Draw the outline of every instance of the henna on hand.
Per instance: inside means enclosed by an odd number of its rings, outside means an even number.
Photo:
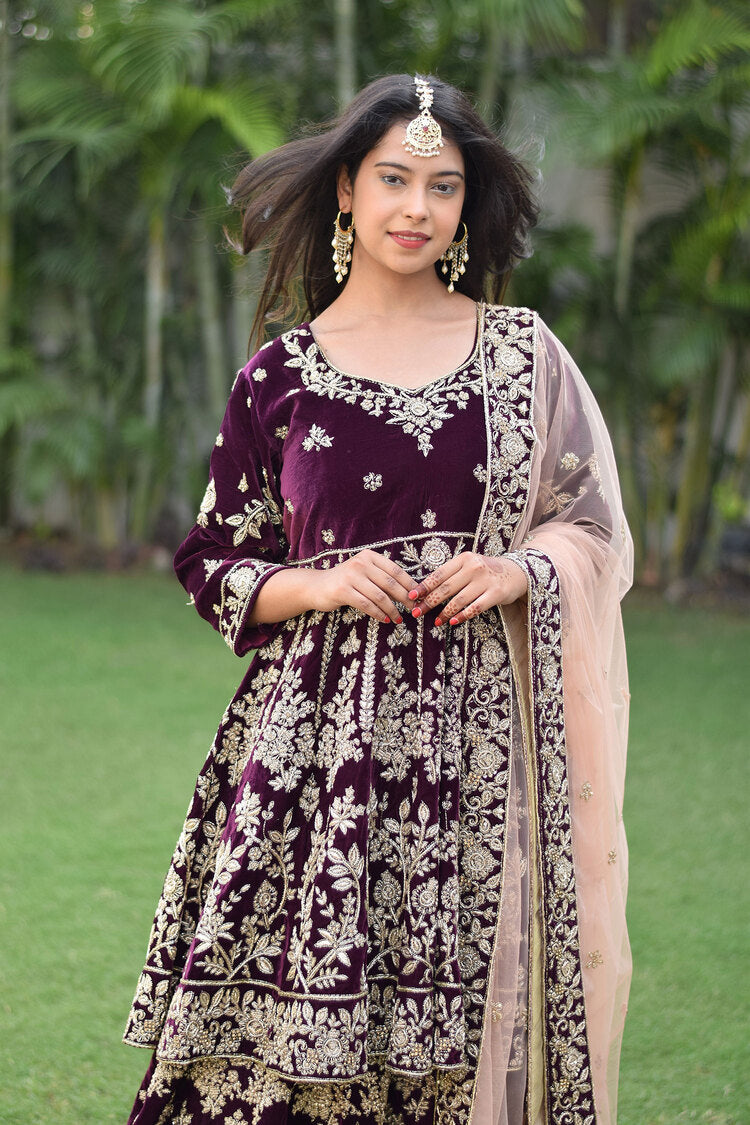
[[[510,604],[526,595],[528,588],[527,576],[520,564],[503,556],[486,556],[471,552],[463,552],[438,568],[408,592],[413,605],[412,614],[417,617],[445,602],[434,623],[440,627],[447,619],[451,625],[459,624],[494,606]]]

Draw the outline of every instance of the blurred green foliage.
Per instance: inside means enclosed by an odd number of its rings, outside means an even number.
[[[492,123],[506,123],[512,142],[538,163],[547,191],[557,192],[561,167],[574,180],[567,197],[591,197],[591,213],[558,203],[533,235],[534,255],[516,271],[509,300],[536,307],[573,352],[602,402],[615,443],[641,578],[662,583],[713,567],[724,523],[747,521],[750,451],[748,230],[750,214],[750,14],[741,0],[638,0],[338,0],[311,6],[296,0],[95,0],[82,2],[0,2],[0,524],[12,528],[62,520],[70,532],[110,550],[132,540],[174,543],[188,524],[204,485],[205,463],[236,367],[244,362],[260,261],[242,262],[227,250],[222,226],[229,221],[221,189],[241,162],[283,141],[305,123],[326,120],[355,87],[386,71],[434,72],[466,89]]]

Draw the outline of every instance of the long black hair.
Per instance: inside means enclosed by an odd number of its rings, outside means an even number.
[[[277,319],[300,276],[307,312],[312,319],[329,306],[342,289],[336,282],[331,257],[333,226],[338,208],[336,187],[338,171],[344,166],[353,180],[362,161],[395,122],[409,122],[419,111],[413,77],[403,74],[379,78],[364,88],[338,117],[309,136],[294,140],[251,162],[239,173],[231,189],[230,202],[243,212],[241,250],[246,253],[263,244],[269,247],[268,267],[252,333],[260,342],[267,319]],[[431,111],[442,127],[445,138],[459,146],[465,163],[466,187],[462,216],[469,233],[470,259],[455,288],[476,300],[500,301],[515,263],[525,254],[526,234],[538,217],[529,172],[486,125],[462,92],[430,75],[434,98]]]

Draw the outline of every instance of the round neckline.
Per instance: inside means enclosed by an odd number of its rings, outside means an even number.
[[[330,369],[340,376],[357,382],[374,384],[390,390],[412,394],[418,393],[428,389],[454,376],[473,363],[477,356],[479,350],[484,312],[484,302],[476,302],[475,338],[471,351],[466,359],[452,370],[415,387],[411,387],[370,376],[355,375],[340,368],[333,364],[318,341],[311,327],[310,322],[305,322],[301,325],[309,334],[320,357]]]

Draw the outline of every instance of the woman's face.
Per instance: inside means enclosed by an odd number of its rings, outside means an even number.
[[[463,157],[458,146],[447,140],[437,156],[427,158],[409,155],[402,143],[407,127],[401,123],[393,125],[363,160],[352,183],[346,170],[342,169],[338,178],[338,202],[342,212],[352,212],[355,225],[352,268],[380,267],[405,276],[430,270],[454,239],[460,223],[465,193],[465,169]]]

